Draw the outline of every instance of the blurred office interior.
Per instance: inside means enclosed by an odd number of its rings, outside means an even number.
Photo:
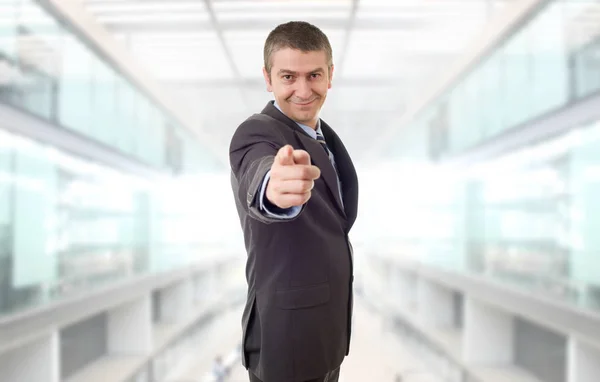
[[[352,351],[342,367],[341,382],[445,381],[450,382],[600,382],[600,0],[0,0],[0,382],[216,382],[212,370],[218,357],[228,370],[226,382],[248,381],[240,361],[241,313],[246,296],[245,249],[229,181],[228,147],[233,132],[250,114],[258,113],[271,98],[261,77],[264,38],[279,22],[304,19],[322,28],[333,46],[335,77],[321,116],[340,134],[357,167],[360,184],[359,216],[353,232],[356,305]]]

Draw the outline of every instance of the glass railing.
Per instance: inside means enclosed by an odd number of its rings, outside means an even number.
[[[126,154],[146,164],[176,172],[204,170],[216,166],[217,162],[211,156],[199,154],[207,151],[192,134],[177,122],[175,118],[119,71],[115,65],[98,54],[94,47],[79,36],[71,26],[59,21],[34,0],[5,0],[0,3],[0,102],[6,103],[44,119],[56,126],[85,136]]]
[[[108,283],[146,273],[163,271],[190,264],[212,253],[237,251],[244,246],[230,238],[233,229],[240,229],[234,207],[226,197],[221,187],[230,184],[224,179],[213,178],[219,164],[189,131],[185,129],[160,105],[117,69],[115,64],[102,55],[71,26],[58,19],[40,2],[32,0],[9,0],[0,2],[0,103],[47,121],[57,129],[81,136],[120,152],[165,174],[164,178],[149,180],[70,155],[46,144],[0,130],[0,316],[6,314],[46,303]]]
[[[164,271],[191,264],[216,253],[226,255],[242,252],[244,244],[235,240],[239,224],[234,208],[223,188],[228,186],[228,182],[211,174],[191,178],[167,176],[152,181],[121,172],[71,155],[44,144],[0,130],[0,315],[43,304],[118,280],[147,273]]]
[[[493,160],[466,166],[400,164],[364,175],[361,180],[365,185],[363,195],[376,194],[377,198],[362,197],[361,218],[357,223],[359,239],[373,253],[387,253],[404,259],[454,271],[477,275],[550,298],[590,310],[600,311],[600,185],[600,121],[583,126],[575,126],[565,134]],[[376,190],[370,190],[369,184],[376,185]]]
[[[409,322],[398,316],[391,316],[391,324],[393,332],[406,347],[412,350],[417,357],[425,364],[429,367],[432,372],[442,381],[447,382],[485,382],[477,377],[456,359],[461,355],[453,354],[449,354],[447,350],[435,343],[428,334],[422,332]]]
[[[393,157],[407,157],[407,151],[413,151],[420,146],[424,155],[433,159],[440,159],[462,152],[532,120],[562,108],[600,91],[600,31],[596,18],[587,16],[597,13],[600,8],[600,0],[552,0],[546,2],[519,27],[514,30],[501,42],[490,45],[490,50],[475,62],[430,104],[420,111],[408,125],[398,130],[396,138],[390,141],[386,150]]]

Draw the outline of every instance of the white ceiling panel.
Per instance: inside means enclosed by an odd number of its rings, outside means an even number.
[[[451,33],[435,38],[431,35],[414,32],[397,31],[393,32],[367,31],[354,31],[348,47],[348,51],[341,74],[345,77],[363,76],[369,78],[425,77],[433,69],[439,66],[440,58],[448,59],[465,48],[468,42],[473,36],[469,34]]]
[[[230,50],[234,60],[242,77],[249,78],[258,77],[262,78],[263,56],[263,48],[264,42],[268,35],[269,29],[262,31],[233,31],[224,33],[224,38]]]
[[[153,73],[159,78],[172,80],[179,79],[221,79],[228,80],[234,77],[233,71],[227,59],[225,52],[216,32],[209,31],[205,32],[140,33],[130,36],[129,41],[130,49],[138,61],[150,68]]]
[[[109,23],[126,23],[131,25],[134,24],[146,24],[153,22],[164,24],[169,23],[173,23],[185,21],[192,22],[205,22],[209,21],[209,15],[204,12],[191,12],[187,13],[173,12],[165,12],[161,13],[137,14],[136,13],[126,14],[120,14],[100,15],[96,17],[100,22]]]
[[[236,1],[220,0],[213,0],[213,6],[216,12],[233,12],[242,10],[246,12],[253,12],[258,13],[268,11],[273,9],[287,12],[291,12],[304,9],[312,10],[316,14],[333,10],[345,10],[351,8],[353,0],[274,0],[264,1],[240,0]]]
[[[206,5],[204,1],[174,1],[152,2],[120,1],[87,1],[87,10],[98,15],[117,14],[134,14],[156,12],[206,12]]]
[[[399,111],[405,101],[406,94],[402,93],[401,88],[380,86],[346,86],[336,87],[334,78],[334,84],[328,94],[325,108],[329,110],[350,111],[361,110],[366,112],[371,111],[387,111],[394,110]]]

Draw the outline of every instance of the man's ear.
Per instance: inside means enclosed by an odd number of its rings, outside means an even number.
[[[271,82],[270,73],[269,74],[264,66],[263,68],[263,75],[265,80],[267,91],[272,92],[272,86]]]
[[[334,70],[334,65],[332,64],[329,69],[328,87],[328,89],[331,89],[332,85],[332,82]]]

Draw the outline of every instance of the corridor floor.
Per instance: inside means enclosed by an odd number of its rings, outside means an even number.
[[[353,337],[350,354],[343,363],[339,382],[395,382],[397,373],[402,373],[402,382],[442,382],[439,378],[429,372],[427,366],[421,363],[393,334],[386,330],[386,325],[379,315],[368,310],[366,306],[358,299],[355,304]],[[165,382],[208,382],[213,380],[210,376],[211,367],[216,356],[220,355],[226,359],[237,355],[236,348],[241,337],[241,329],[240,322],[241,308],[229,311],[210,323],[203,335],[202,343],[207,345],[199,349],[190,349],[190,355],[170,376]],[[234,359],[231,373],[225,381],[230,382],[248,382],[248,373],[241,365],[239,359]]]

